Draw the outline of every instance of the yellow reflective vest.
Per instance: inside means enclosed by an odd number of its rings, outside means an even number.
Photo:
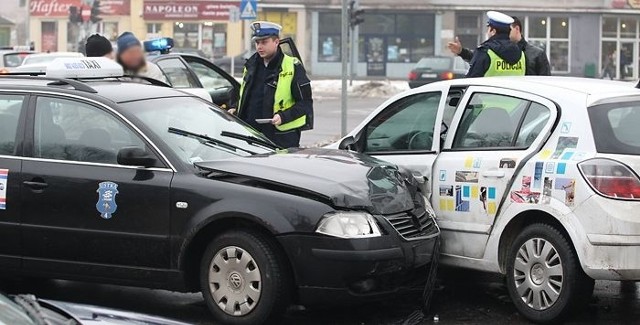
[[[522,52],[519,61],[513,64],[507,62],[496,54],[493,50],[489,49],[487,52],[490,58],[490,65],[485,73],[484,77],[501,76],[524,76],[526,71],[526,60],[524,52]]]

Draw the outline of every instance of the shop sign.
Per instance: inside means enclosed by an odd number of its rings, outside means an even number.
[[[30,7],[30,15],[33,17],[67,17],[69,14],[69,8],[73,6],[80,7],[92,7],[93,1],[91,0],[31,0],[29,5]],[[119,15],[130,15],[130,0],[100,0],[100,10],[102,16]]]
[[[232,8],[239,8],[239,2],[211,1],[172,1],[150,0],[144,0],[143,17],[146,20],[215,20],[220,21],[229,19],[229,10]]]

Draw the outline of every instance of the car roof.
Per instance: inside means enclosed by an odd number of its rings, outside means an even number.
[[[50,85],[55,79],[40,77],[28,77],[2,76],[0,79],[0,87],[3,89],[22,90],[45,91],[53,91],[63,93],[70,93],[84,97],[91,98],[96,95],[112,102],[120,103],[148,99],[172,97],[195,97],[191,95],[173,88],[153,85],[132,81],[126,81],[114,79],[88,80],[78,81],[88,87],[86,89],[77,89],[72,85]],[[96,93],[85,91],[89,89]]]
[[[567,92],[572,92],[583,95],[587,97],[587,105],[590,106],[614,98],[633,96],[640,96],[640,89],[635,88],[635,83],[597,79],[572,77],[550,76],[526,76],[524,77],[500,77],[459,79],[448,81],[451,86],[484,86],[495,87],[526,91],[551,99],[567,96]]]
[[[77,52],[53,52],[49,53],[33,53],[28,55],[28,57],[37,57],[56,56],[63,56],[76,57],[80,57],[85,56],[81,53]]]

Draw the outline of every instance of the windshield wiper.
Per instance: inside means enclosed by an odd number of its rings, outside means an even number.
[[[269,141],[264,140],[254,136],[245,135],[233,132],[226,131],[222,131],[220,135],[223,136],[245,141],[250,144],[256,144],[264,146],[271,149],[277,150],[282,148]]]
[[[252,155],[256,155],[257,153],[237,146],[218,139],[213,138],[203,134],[199,134],[184,130],[172,127],[169,127],[167,132],[187,137],[193,138],[199,141],[204,144],[211,144],[231,150],[236,151],[243,151]]]

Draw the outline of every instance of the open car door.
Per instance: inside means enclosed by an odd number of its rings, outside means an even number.
[[[303,61],[297,48],[293,40],[289,37],[281,39],[279,45],[284,54],[297,58],[300,62],[304,65]]]

